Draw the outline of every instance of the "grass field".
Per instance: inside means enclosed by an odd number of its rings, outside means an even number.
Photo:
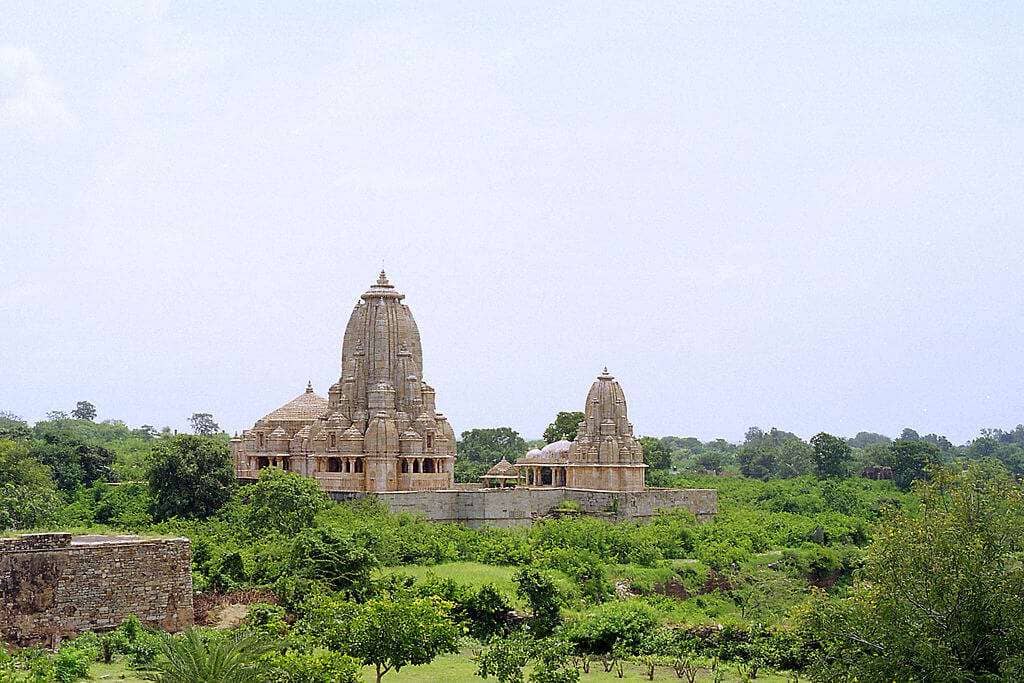
[[[470,650],[464,650],[458,654],[440,657],[430,664],[406,667],[399,672],[389,672],[382,680],[387,683],[442,683],[450,681],[482,681],[476,675],[477,668]],[[634,665],[627,664],[621,679],[613,672],[604,672],[599,662],[594,662],[590,674],[582,674],[581,683],[611,683],[618,680],[634,683],[648,680],[645,671]],[[122,662],[109,665],[94,664],[91,671],[91,681],[120,681],[126,683],[143,683],[141,679]],[[656,672],[655,681],[677,681],[674,671],[666,667],[660,667]],[[755,680],[765,683],[784,683],[790,679],[782,675],[762,674]],[[734,669],[726,669],[724,681],[734,683],[740,680]],[[374,667],[364,667],[363,678],[369,683],[375,681]],[[697,679],[704,682],[713,680],[713,675],[709,672]]]
[[[390,672],[382,680],[386,683],[444,683],[448,681],[483,681],[476,674],[477,667],[467,650],[459,654],[440,657],[430,664],[403,668],[400,672]],[[646,673],[637,666],[626,664],[623,678],[618,678],[615,672],[604,672],[600,663],[596,662],[592,664],[590,673],[581,675],[580,683],[609,683],[621,681],[636,683],[648,680]],[[655,681],[679,681],[672,669],[667,667],[659,667],[655,674]],[[755,681],[766,683],[785,683],[790,680],[785,675],[761,674]],[[727,669],[723,680],[729,683],[735,683],[741,679],[733,669]],[[363,673],[364,679],[372,683],[375,679],[373,667],[367,667]],[[714,676],[710,671],[696,679],[702,683],[714,680]]]

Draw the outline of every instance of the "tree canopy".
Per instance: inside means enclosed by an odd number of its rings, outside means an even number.
[[[229,499],[235,483],[234,468],[227,446],[211,438],[191,435],[179,435],[156,440],[147,476],[154,501],[154,513],[159,520],[173,517],[190,518],[206,518],[215,512]]]
[[[547,443],[551,443],[561,440],[573,440],[577,434],[579,424],[584,418],[584,412],[567,412],[563,411],[558,413],[554,421],[548,425],[543,434],[543,438]]]

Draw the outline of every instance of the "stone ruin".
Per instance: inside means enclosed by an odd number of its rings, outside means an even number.
[[[114,629],[133,613],[145,625],[171,632],[184,630],[193,624],[190,540],[183,538],[143,538],[135,536],[73,536],[68,533],[40,533],[0,539],[0,639],[14,644],[56,647],[61,641],[86,631],[100,631]]]

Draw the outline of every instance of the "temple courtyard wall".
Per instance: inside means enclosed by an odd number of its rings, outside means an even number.
[[[133,613],[146,625],[174,632],[190,627],[193,621],[190,541],[185,538],[150,539],[131,536],[73,536],[67,533],[44,533],[0,539],[0,639],[20,645],[40,645],[55,647],[62,640],[88,630],[108,630],[116,627]]]
[[[648,520],[660,511],[683,509],[695,515],[699,521],[709,521],[717,512],[717,491],[713,489],[675,489],[649,488],[642,491],[610,491],[559,487],[555,488],[483,488],[464,486],[452,490],[432,491],[404,491],[365,493],[353,492],[329,492],[336,501],[371,497],[387,505],[392,512],[405,512],[418,514],[431,521],[464,523],[469,526],[524,526],[549,515],[565,501],[574,501],[582,512],[601,516],[615,521]]]

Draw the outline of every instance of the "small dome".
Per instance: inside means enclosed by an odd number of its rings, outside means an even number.
[[[491,467],[483,477],[495,477],[518,478],[518,474],[516,469],[504,456],[500,461]]]
[[[541,450],[534,448],[529,451],[523,456],[517,459],[516,464],[526,464],[540,462],[542,454]]]
[[[550,455],[568,452],[571,445],[571,442],[567,440],[559,440],[545,446],[541,451],[542,454]]]

